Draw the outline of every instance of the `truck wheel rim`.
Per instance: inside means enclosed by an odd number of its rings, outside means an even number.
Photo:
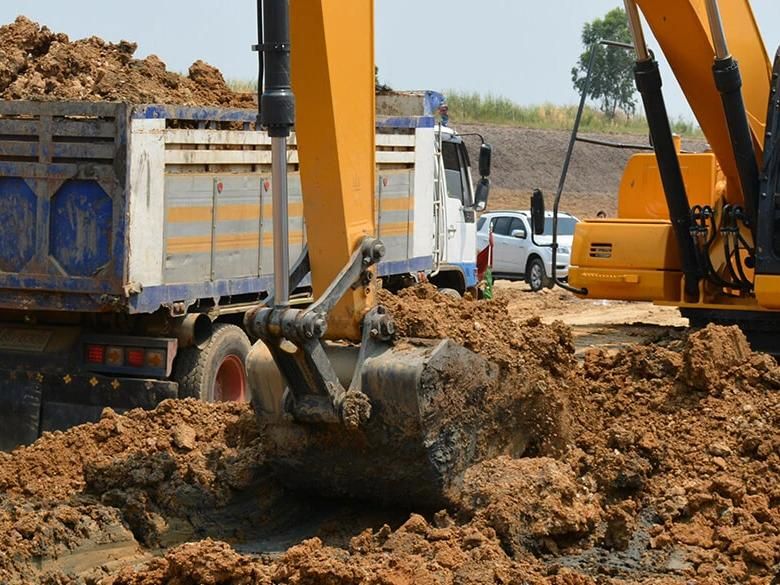
[[[532,288],[540,288],[542,279],[541,272],[540,268],[538,264],[534,264],[531,269],[531,282]]]
[[[240,402],[244,401],[246,388],[246,375],[244,365],[241,359],[237,356],[233,355],[229,355],[224,359],[220,365],[216,375],[214,397],[215,401],[236,402]]]

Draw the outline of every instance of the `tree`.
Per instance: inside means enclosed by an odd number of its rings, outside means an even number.
[[[628,117],[636,111],[635,95],[636,91],[633,73],[633,53],[622,48],[598,45],[596,54],[588,97],[600,101],[600,110],[613,120],[619,110],[624,111]],[[582,33],[582,41],[585,48],[576,66],[572,70],[572,80],[575,88],[581,93],[585,83],[592,46],[600,40],[609,40],[627,43],[632,42],[625,11],[621,7],[608,12],[604,17],[585,24]]]

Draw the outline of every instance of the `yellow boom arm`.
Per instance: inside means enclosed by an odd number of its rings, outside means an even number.
[[[636,0],[670,64],[728,181],[728,196],[733,203],[741,203],[742,196],[733,152],[719,94],[715,86],[711,67],[715,54],[704,0]],[[771,65],[765,46],[748,0],[727,0],[720,3],[725,30],[731,52],[740,65],[743,81],[743,94],[756,149],[759,158],[763,149],[766,116],[770,89]]]
[[[376,235],[374,207],[375,175],[375,95],[373,2],[364,0],[291,0],[291,27],[293,87],[297,101],[297,135],[305,218],[315,299],[329,287],[364,237]],[[329,315],[328,338],[361,339],[360,323],[367,309],[374,305],[374,287],[359,287],[348,293]]]

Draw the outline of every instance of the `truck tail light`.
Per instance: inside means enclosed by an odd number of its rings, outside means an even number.
[[[90,335],[82,339],[82,362],[88,371],[113,376],[120,376],[166,378],[171,375],[173,359],[176,355],[178,347],[177,340],[164,338],[133,336],[103,335]]]
[[[140,348],[128,348],[126,351],[126,365],[132,367],[137,368],[142,368],[145,364],[145,350]]]
[[[106,346],[94,344],[86,345],[86,359],[87,363],[94,364],[103,364],[105,359],[106,350]]]
[[[166,354],[165,350],[146,350],[146,366],[153,368],[160,368],[166,366]]]

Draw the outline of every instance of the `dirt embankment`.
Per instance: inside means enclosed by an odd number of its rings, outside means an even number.
[[[542,325],[537,319],[514,321],[505,301],[482,303],[459,301],[420,287],[384,300],[396,317],[401,336],[432,337],[447,335],[500,364],[507,380],[515,371],[552,382],[547,390],[566,408],[567,432],[561,448],[516,459],[505,456],[479,463],[465,472],[455,505],[429,517],[412,513],[405,522],[383,525],[381,513],[350,533],[351,519],[372,508],[360,502],[330,521],[348,534],[341,547],[326,543],[328,530],[293,540],[276,555],[247,555],[207,536],[232,542],[244,552],[266,552],[252,546],[251,527],[284,532],[296,496],[274,484],[264,463],[263,439],[247,406],[168,402],[152,413],[106,414],[101,422],[44,437],[36,445],[0,457],[0,583],[24,583],[37,574],[39,582],[146,585],[212,583],[370,584],[507,583],[768,583],[777,571],[780,553],[780,371],[772,357],[752,353],[738,329],[713,327],[659,344],[635,345],[619,351],[592,350],[577,364],[566,327]],[[149,554],[160,547],[173,547],[157,559]],[[527,400],[526,386],[519,385],[518,400]]]
[[[186,77],[166,70],[165,62],[153,55],[141,60],[133,58],[138,45],[125,41],[113,44],[96,37],[72,41],[66,35],[54,32],[20,15],[14,23],[0,27],[0,98],[5,99],[117,101],[141,104],[150,103],[249,108],[255,108],[253,95],[233,92],[228,88],[222,75],[217,69],[201,61],[194,62]]]
[[[543,189],[550,209],[557,188],[570,137],[570,132],[520,128],[503,126],[459,124],[453,119],[453,126],[461,133],[480,132],[494,148],[492,182],[494,187],[489,205],[489,210],[512,209],[529,209],[530,195],[535,188]],[[601,209],[611,215],[617,213],[617,195],[623,170],[632,155],[643,151],[612,148],[577,142],[567,178],[561,209],[583,218],[592,217]],[[588,138],[633,145],[648,145],[647,136],[610,134],[606,135],[587,135]],[[685,139],[683,146],[686,150],[702,151],[707,147],[704,141]]]

